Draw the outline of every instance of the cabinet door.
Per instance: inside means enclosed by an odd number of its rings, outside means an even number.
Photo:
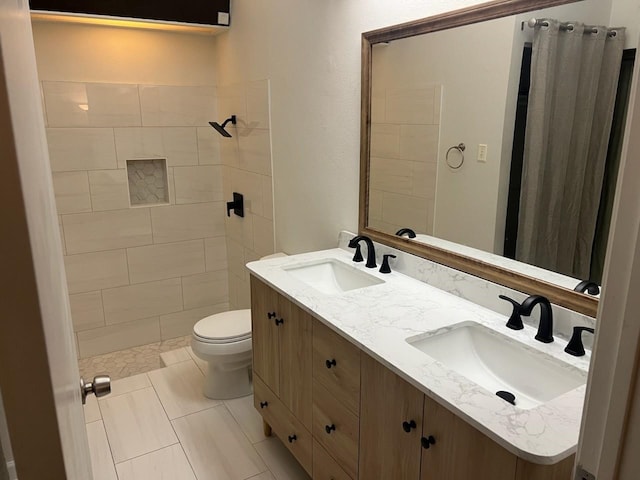
[[[278,305],[278,311],[283,322],[278,325],[280,349],[280,383],[279,398],[305,427],[311,431],[312,424],[312,317],[301,309],[281,296]]]
[[[423,448],[422,457],[421,480],[468,480],[472,478],[476,480],[514,480],[516,472],[516,457],[467,423],[426,396],[424,403],[423,438],[433,437],[434,443],[421,442],[429,448]]]
[[[363,352],[361,370],[360,446],[358,478],[362,480],[385,479],[419,480],[420,466],[421,448],[420,444],[424,395],[418,390]],[[439,480],[450,479],[441,476]]]
[[[253,370],[277,396],[280,388],[279,363],[280,353],[279,330],[276,321],[281,319],[278,310],[278,301],[279,295],[268,286],[251,275],[250,280],[251,290]]]

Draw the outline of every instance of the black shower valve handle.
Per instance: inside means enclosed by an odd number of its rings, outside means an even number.
[[[520,313],[521,305],[520,303],[504,295],[499,295],[499,299],[505,300],[511,303],[513,307],[513,310],[509,319],[506,325],[509,328],[515,330],[520,330],[524,328],[524,327]]]
[[[233,192],[233,201],[226,203],[227,215],[229,217],[231,216],[231,212],[233,209],[234,214],[240,217],[244,217],[244,199],[242,194],[237,192]]]

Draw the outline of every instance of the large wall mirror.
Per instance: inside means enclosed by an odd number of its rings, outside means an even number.
[[[544,295],[556,303],[595,317],[625,125],[626,111],[640,24],[636,0],[501,0],[363,34],[362,113],[360,231],[376,240],[524,292]]]

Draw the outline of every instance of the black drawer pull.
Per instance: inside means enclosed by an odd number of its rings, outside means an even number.
[[[336,366],[336,360],[334,359],[330,360],[326,360],[326,362],[325,363],[327,368],[330,369],[333,367],[331,366]]]
[[[293,435],[289,435],[288,438],[289,443],[292,443],[297,440],[297,436],[295,434]]]
[[[260,402],[260,408],[264,408],[268,406],[268,402],[266,401],[262,402]]]
[[[417,426],[416,422],[413,420],[408,421],[410,422],[405,421],[402,423],[402,427],[405,432],[410,433],[413,428],[414,430]]]
[[[280,318],[282,319],[275,319],[275,322],[276,326],[281,325],[279,324],[283,324],[284,320],[284,319]]]
[[[436,442],[435,438],[434,437],[430,435],[430,436],[421,438],[421,444],[424,449],[426,449],[430,448],[430,446],[435,444]]]
[[[336,430],[335,424],[330,424],[332,425],[325,425],[325,430],[327,434],[331,434],[331,432]]]
[[[267,315],[268,319],[272,319],[276,317],[276,312],[268,312]]]

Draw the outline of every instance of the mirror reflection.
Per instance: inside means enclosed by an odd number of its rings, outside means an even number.
[[[599,1],[591,0],[373,45],[372,56],[371,126],[368,227],[388,234],[415,235],[414,240],[450,250],[573,289],[583,280],[600,284],[617,175],[632,68],[638,39],[637,21],[625,28],[625,21],[634,8],[630,0]],[[578,288],[591,294],[598,294],[591,284],[583,284]]]

